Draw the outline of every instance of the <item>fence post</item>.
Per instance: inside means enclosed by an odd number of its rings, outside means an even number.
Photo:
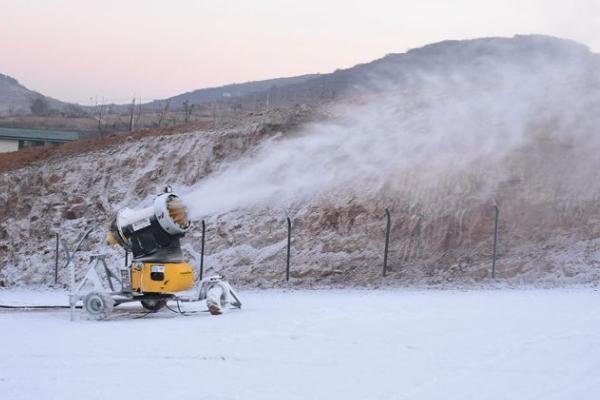
[[[494,235],[493,238],[493,249],[492,270],[492,278],[495,278],[496,263],[497,253],[497,245],[498,227],[499,211],[499,207],[496,205],[494,205],[495,215]]]
[[[290,260],[291,240],[291,220],[288,215],[287,220],[288,233],[287,240],[287,249],[286,270],[286,281],[290,282],[289,281],[290,271]]]
[[[55,234],[56,239],[55,258],[55,262],[54,279],[54,283],[56,286],[58,279],[58,272],[59,252],[59,234],[57,231]]]
[[[387,271],[388,252],[389,248],[389,240],[391,221],[390,213],[388,208],[385,209],[386,218],[387,222],[386,227],[385,247],[384,254],[383,271],[383,275],[385,278]]]
[[[204,259],[205,243],[205,233],[206,229],[205,220],[202,220],[201,224],[202,228],[201,250],[200,266],[199,277],[201,281],[203,278]]]

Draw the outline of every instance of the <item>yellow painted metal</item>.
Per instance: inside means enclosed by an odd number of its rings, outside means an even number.
[[[138,262],[132,264],[131,273],[131,284],[133,292],[146,293],[159,293],[163,294],[170,293],[174,293],[191,289],[193,285],[194,276],[192,266],[185,262],[177,263],[170,263]]]

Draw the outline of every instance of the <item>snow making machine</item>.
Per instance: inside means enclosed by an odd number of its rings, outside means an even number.
[[[115,274],[108,266],[102,255],[96,257],[96,264],[89,268],[84,278],[79,284],[75,286],[74,277],[70,301],[71,307],[81,300],[86,313],[96,319],[105,319],[111,314],[114,307],[124,303],[138,301],[149,312],[155,312],[167,306],[167,301],[177,301],[177,309],[181,310],[178,302],[201,301],[206,300],[208,311],[214,315],[221,314],[226,307],[241,308],[241,303],[236,293],[229,283],[218,276],[214,276],[196,281],[193,268],[184,258],[180,242],[191,227],[186,208],[181,198],[167,187],[164,192],[155,197],[152,206],[137,210],[123,209],[118,212],[110,224],[106,242],[111,245],[118,245],[133,255],[131,262]],[[97,268],[100,262],[105,270],[99,274]],[[83,294],[86,287],[93,286],[93,290]],[[182,292],[192,292],[191,296],[183,296]]]

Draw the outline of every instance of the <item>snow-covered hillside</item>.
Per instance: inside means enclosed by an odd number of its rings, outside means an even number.
[[[113,265],[122,265],[123,252],[104,246],[105,227],[116,210],[141,204],[170,184],[185,197],[196,220],[195,227],[185,240],[191,255],[200,249],[200,219],[207,221],[206,264],[209,272],[224,273],[236,286],[271,287],[285,283],[286,216],[292,219],[291,284],[304,286],[471,285],[489,280],[495,205],[500,209],[498,278],[515,284],[528,283],[559,285],[600,282],[600,181],[595,177],[600,167],[600,142],[598,138],[600,94],[599,56],[578,44],[553,38],[536,36],[439,43],[347,70],[344,74],[353,90],[345,93],[344,101],[330,103],[306,117],[301,106],[272,111],[263,115],[243,114],[229,126],[164,136],[144,137],[100,150],[48,160],[0,175],[0,284],[47,284],[53,281],[54,233],[58,231],[71,247],[84,229],[96,227],[78,260],[79,274],[91,253],[109,252]],[[387,207],[392,219],[388,278],[381,278]]]

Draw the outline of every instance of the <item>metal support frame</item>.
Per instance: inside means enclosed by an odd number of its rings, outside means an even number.
[[[113,279],[119,283],[121,287],[121,292],[123,289],[123,281],[109,269],[106,260],[106,254],[95,254],[90,257],[89,264],[91,264],[95,261],[94,265],[89,268],[84,277],[75,289],[74,294],[78,300],[80,296],[79,294],[87,282],[91,282],[95,290],[103,291],[105,286],[101,283],[102,279],[98,273],[97,268],[98,265],[102,265],[109,287],[112,292],[115,292],[115,288],[113,283]]]
[[[86,230],[78,242],[74,250],[70,252],[61,240],[61,244],[65,253],[66,258],[66,262],[64,268],[68,268],[70,265],[70,292],[69,296],[70,310],[70,320],[73,321],[74,317],[75,304],[77,300],[75,298],[75,286],[76,282],[75,275],[75,265],[73,261],[73,257],[76,252],[79,251],[82,245],[85,240],[94,229],[94,226]]]
[[[495,278],[496,272],[497,247],[498,228],[499,212],[499,207],[496,205],[494,205],[495,215],[494,233],[493,238],[493,245],[492,266],[492,278]]]
[[[75,253],[76,253],[80,250],[83,243],[89,235],[94,229],[94,227],[93,227],[91,228],[90,228],[86,231],[84,233],[80,239],[77,243],[74,249],[75,250],[69,251],[69,250],[62,240],[58,239],[65,254],[66,259],[65,264],[62,268],[67,268],[71,262]],[[57,238],[59,237],[57,232]]]
[[[199,282],[199,287],[198,298],[194,300],[187,300],[190,301],[199,301],[207,299],[209,297],[209,293],[214,287],[219,287],[222,291],[218,297],[224,296],[223,300],[230,305],[236,308],[241,308],[242,304],[239,297],[235,291],[227,281],[223,280],[222,276],[217,275],[206,278]]]
[[[389,241],[391,222],[391,218],[390,213],[388,208],[386,208],[385,211],[387,223],[386,226],[385,247],[384,251],[383,272],[383,277],[385,277],[387,273],[388,254],[389,246]]]
[[[286,281],[290,282],[289,281],[290,275],[290,264],[291,242],[291,220],[289,216],[287,218],[287,226],[288,230],[287,239],[287,244],[286,265]]]

